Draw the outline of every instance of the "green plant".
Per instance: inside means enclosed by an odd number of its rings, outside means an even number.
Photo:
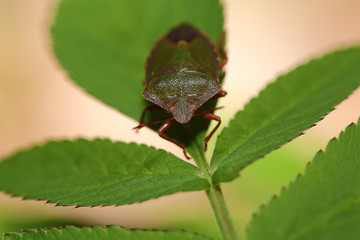
[[[15,196],[21,196],[25,199],[41,199],[61,205],[80,206],[101,206],[131,204],[182,191],[205,191],[208,197],[224,239],[238,239],[221,191],[220,184],[235,179],[243,168],[296,137],[321,119],[360,85],[360,46],[336,51],[325,56],[311,61],[285,74],[269,85],[240,111],[218,137],[212,159],[206,159],[201,145],[207,129],[206,125],[191,121],[192,137],[180,136],[187,139],[187,148],[198,166],[192,165],[165,151],[134,143],[128,144],[105,139],[52,141],[44,145],[21,151],[5,159],[0,164],[0,189]],[[141,97],[144,61],[154,42],[171,28],[182,22],[189,22],[206,32],[215,43],[223,28],[222,8],[217,0],[198,1],[184,0],[119,1],[109,0],[64,0],[60,4],[55,22],[51,29],[56,55],[73,80],[88,92],[108,105],[137,120],[147,102]],[[248,225],[247,239],[356,239],[360,232],[358,227],[360,220],[360,192],[356,183],[360,182],[359,168],[360,164],[360,119],[357,125],[353,124],[337,139],[330,141],[326,150],[317,154],[303,176],[299,177],[266,206],[261,208]],[[23,233],[4,235],[1,240],[19,239],[208,239],[204,236],[188,232],[168,231],[128,230],[113,226],[106,228],[96,226],[91,228],[66,227],[61,229],[49,229],[31,230]],[[170,134],[180,134],[181,126]]]

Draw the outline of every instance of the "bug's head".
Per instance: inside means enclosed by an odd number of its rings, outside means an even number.
[[[192,117],[194,112],[221,89],[219,82],[214,78],[199,72],[178,72],[170,74],[165,74],[150,80],[142,94],[144,98],[169,111],[174,117],[177,122],[182,123],[187,123]]]
[[[183,98],[170,108],[169,111],[170,112],[172,113],[176,121],[180,123],[187,123],[192,117],[193,113],[197,108],[195,105],[185,100],[187,99]]]

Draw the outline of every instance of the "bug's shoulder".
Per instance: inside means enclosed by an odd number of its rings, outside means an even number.
[[[162,76],[179,72],[187,71],[192,72],[199,72],[208,75],[217,80],[219,71],[218,67],[219,59],[219,53],[209,37],[191,25],[187,24],[182,24],[173,29],[167,34],[161,38],[160,38],[151,51],[147,59],[145,68],[146,74],[145,84],[147,87],[149,82]]]

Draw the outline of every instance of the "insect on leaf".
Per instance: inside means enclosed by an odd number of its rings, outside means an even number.
[[[74,0],[60,2],[51,30],[54,52],[63,68],[67,71],[71,79],[89,93],[113,108],[138,121],[144,108],[150,104],[140,95],[144,89],[145,69],[145,63],[148,55],[157,40],[171,29],[182,23],[187,23],[196,27],[205,33],[216,43],[223,29],[223,10],[219,0],[153,0],[149,1],[139,0],[124,0],[120,1],[108,0]],[[198,143],[201,147],[210,120],[195,120],[190,122],[190,128],[194,137],[199,139]],[[188,144],[189,140],[189,135],[179,123],[165,133],[172,136]],[[164,109],[163,115],[157,115],[156,120],[169,118]]]
[[[219,75],[221,68],[226,61],[222,62],[220,56],[214,43],[203,33],[194,27],[188,24],[182,24],[173,29],[156,43],[149,55],[146,66],[146,74],[145,89],[142,94],[145,99],[155,104],[145,108],[139,124],[135,129],[139,129],[145,126],[149,126],[161,122],[162,125],[157,130],[160,136],[182,148],[185,157],[189,159],[186,153],[186,147],[185,143],[175,138],[163,136],[165,131],[176,123],[186,124],[195,117],[215,120],[219,123],[204,140],[205,146],[221,122],[220,118],[212,113],[214,108],[200,110],[204,103],[226,95],[221,89]],[[143,121],[146,114],[154,113],[154,110],[165,110],[173,115],[164,119],[155,119],[149,122]]]
[[[171,29],[184,22],[192,24],[206,33],[215,43],[220,35],[223,28],[223,20],[222,7],[218,0],[200,0],[196,1],[188,0],[153,0],[149,1],[139,0],[124,0],[120,1],[106,0],[74,0],[60,2],[51,30],[54,51],[61,64],[75,82],[95,97],[126,115],[138,121],[143,109],[147,106],[147,102],[140,94],[144,90],[145,68],[145,62],[150,51],[157,40]]]

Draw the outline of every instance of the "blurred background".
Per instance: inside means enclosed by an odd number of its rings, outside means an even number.
[[[87,94],[73,83],[59,66],[51,50],[51,44],[48,30],[57,1],[53,0],[0,0],[0,159],[20,149],[50,139],[85,137],[91,138],[104,137],[127,142],[144,143],[168,150],[183,158],[181,150],[174,145],[161,139],[152,131],[143,128],[137,135],[132,129],[138,123],[111,109]],[[294,0],[290,1],[240,0],[225,0],[227,43],[229,59],[224,87],[228,92],[228,96],[219,102],[226,108],[218,112],[224,120],[223,127],[242,106],[278,75],[305,61],[310,58],[334,49],[360,43],[360,0]],[[126,227],[147,228],[182,228],[205,232],[218,236],[210,206],[204,192],[197,193],[181,193],[130,206],[89,208],[56,207],[43,201],[24,201],[19,198],[13,198],[5,194],[0,194],[0,232],[18,231],[22,228],[48,226],[60,224],[118,224]],[[350,122],[356,122],[360,114],[360,88],[315,127],[310,129],[303,135],[244,170],[241,177],[230,183],[223,184],[224,195],[239,232],[244,227],[260,204],[266,203],[272,195],[277,193],[301,172],[306,164],[319,149],[323,149],[331,138],[336,137]]]

